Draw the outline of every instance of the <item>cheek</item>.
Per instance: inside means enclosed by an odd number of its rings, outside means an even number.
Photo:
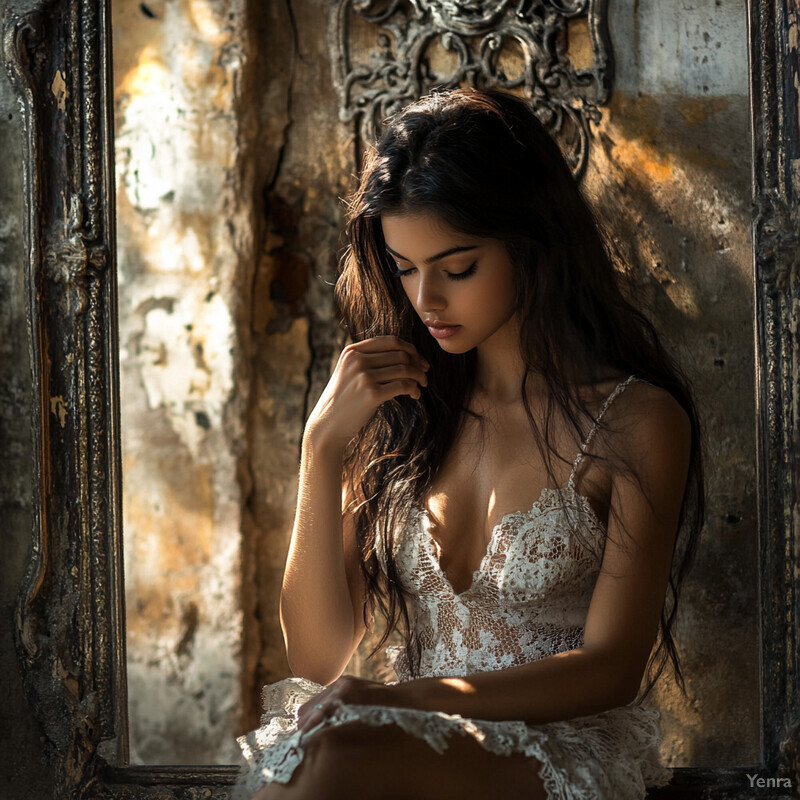
[[[413,312],[418,315],[419,313],[417,309],[417,298],[415,282],[409,278],[400,279],[400,284],[402,293],[406,298],[409,305]]]
[[[415,306],[414,300],[415,294],[408,278],[400,280],[400,284],[403,292],[413,308]]]
[[[518,301],[515,275],[509,271],[502,286],[498,286],[498,303],[503,306],[508,310],[516,310]]]
[[[507,316],[509,312],[515,310],[517,304],[516,293],[513,283],[499,282],[495,280],[488,283],[475,292],[473,296],[475,298],[474,305],[484,309],[492,316]]]

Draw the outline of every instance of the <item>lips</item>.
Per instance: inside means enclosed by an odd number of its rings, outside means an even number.
[[[433,322],[425,322],[426,326],[433,337],[439,339],[449,338],[449,337],[454,335],[460,329],[461,325],[453,325],[437,321]]]

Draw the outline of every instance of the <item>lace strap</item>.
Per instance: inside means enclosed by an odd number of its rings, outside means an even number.
[[[602,405],[598,414],[594,421],[590,430],[583,442],[573,464],[572,470],[568,482],[568,488],[574,490],[574,483],[577,471],[586,452],[594,436],[605,413],[614,401],[627,387],[631,383],[637,379],[635,375],[630,375],[629,377],[618,384],[614,389],[606,398]]]

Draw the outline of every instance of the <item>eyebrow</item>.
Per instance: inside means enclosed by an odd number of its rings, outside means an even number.
[[[471,246],[454,246],[432,256],[424,260],[424,263],[429,265],[452,255],[463,252],[471,251],[478,248],[476,244]],[[392,255],[401,260],[410,262],[410,259],[409,259],[395,251],[386,244],[386,250]]]

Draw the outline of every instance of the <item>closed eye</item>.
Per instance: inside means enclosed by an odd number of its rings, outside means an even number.
[[[446,273],[451,280],[462,280],[471,276],[475,273],[477,266],[477,262],[473,262],[467,269],[459,273]],[[393,274],[395,278],[402,278],[412,273],[415,268],[405,269],[405,270],[398,267]]]
[[[477,266],[477,262],[473,262],[467,269],[462,272],[458,273],[448,273],[448,277],[453,280],[460,280],[465,279],[473,275],[476,271]]]

